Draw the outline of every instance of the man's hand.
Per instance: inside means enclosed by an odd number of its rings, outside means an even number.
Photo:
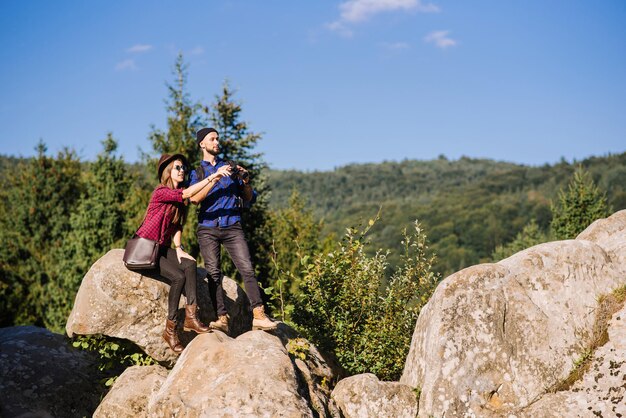
[[[237,167],[239,171],[238,175],[241,180],[246,184],[248,184],[250,180],[249,172],[243,167],[239,165],[237,165]]]
[[[176,249],[176,253],[178,260],[179,264],[182,263],[182,258],[186,258],[192,260],[192,261],[196,261],[194,258],[184,251],[181,247],[177,247]]]

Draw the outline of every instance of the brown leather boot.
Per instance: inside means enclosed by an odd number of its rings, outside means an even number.
[[[265,314],[263,305],[253,308],[253,322],[252,324],[253,330],[272,330],[277,328],[277,323],[273,321]]]
[[[166,319],[166,326],[162,336],[172,350],[177,354],[181,353],[185,348],[181,345],[176,333],[176,322],[172,320]]]
[[[185,305],[185,318],[183,327],[184,331],[194,331],[197,333],[205,333],[210,331],[210,328],[201,323],[197,317],[197,304],[191,305]]]

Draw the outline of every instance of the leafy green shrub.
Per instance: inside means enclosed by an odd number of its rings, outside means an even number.
[[[288,206],[272,212],[269,222],[272,232],[271,261],[272,267],[268,281],[270,285],[262,289],[269,297],[269,304],[273,314],[279,316],[282,321],[290,322],[294,306],[297,302],[296,296],[299,292],[301,266],[306,266],[311,256],[330,246],[331,238],[322,241],[319,236],[323,225],[323,221],[315,221],[312,213],[298,192],[294,190],[289,199]]]
[[[138,347],[128,340],[118,339],[101,335],[90,335],[86,336],[76,336],[72,343],[73,347],[88,351],[97,351],[99,355],[99,362],[98,369],[108,375],[102,382],[107,386],[111,386],[117,377],[125,368],[136,365],[144,366],[157,364],[157,361],[145,353]]]
[[[303,338],[296,338],[292,339],[289,339],[288,343],[286,347],[289,353],[295,357],[299,358],[304,361],[309,354],[310,346],[309,342]]]
[[[368,243],[364,237],[377,220],[369,220],[369,226],[360,231],[350,227],[344,239],[332,251],[315,255],[305,268],[301,282],[299,301],[294,308],[293,319],[297,326],[321,349],[334,354],[342,367],[352,374],[370,372],[385,380],[397,380],[401,374],[409,348],[415,323],[421,308],[430,297],[439,279],[438,275],[431,271],[435,256],[428,254],[425,235],[419,223],[415,221],[413,234],[403,233],[404,253],[400,267],[392,274],[389,280],[385,280],[388,252],[377,251],[373,256],[368,256],[364,250]]]

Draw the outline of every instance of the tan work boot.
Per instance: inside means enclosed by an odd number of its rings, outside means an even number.
[[[197,317],[197,304],[193,304],[191,305],[185,305],[185,318],[183,327],[184,331],[194,331],[197,333],[205,333],[210,331],[210,328],[201,323]]]
[[[176,333],[176,322],[172,320],[166,319],[166,326],[162,336],[174,353],[178,354],[181,353],[184,349],[179,340]]]
[[[228,315],[219,315],[217,320],[215,321],[210,322],[209,327],[213,329],[219,330],[227,334],[229,333],[228,319]]]
[[[277,323],[273,321],[265,314],[263,305],[259,305],[253,309],[253,321],[252,326],[253,330],[272,330],[277,328]]]

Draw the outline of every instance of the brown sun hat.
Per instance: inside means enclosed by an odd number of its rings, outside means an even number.
[[[158,177],[156,177],[160,180],[163,171],[168,164],[173,161],[178,159],[181,160],[184,166],[188,168],[188,162],[185,156],[181,154],[163,154],[160,158],[157,165]]]

